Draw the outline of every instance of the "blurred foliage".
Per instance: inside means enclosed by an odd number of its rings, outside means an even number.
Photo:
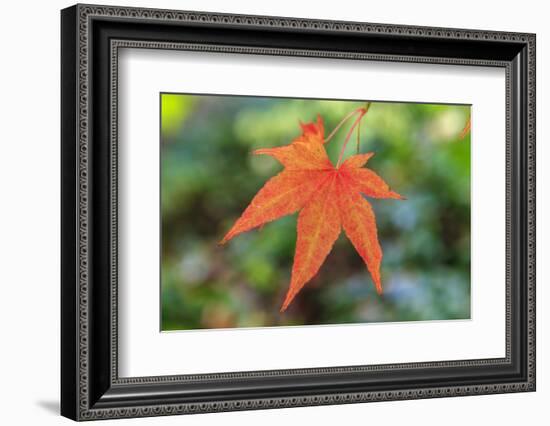
[[[470,317],[470,136],[459,138],[470,112],[470,106],[374,102],[361,127],[361,152],[375,151],[376,155],[369,161],[369,167],[381,175],[394,190],[407,197],[407,201],[371,200],[377,219],[379,236],[384,255],[381,269],[384,295],[377,295],[365,265],[343,233],[317,275],[302,291],[283,315],[278,312],[289,283],[296,236],[296,215],[289,216],[237,237],[222,247],[217,244],[265,182],[282,168],[275,160],[266,156],[251,156],[255,148],[286,145],[301,132],[297,123],[311,121],[321,113],[328,134],[348,112],[365,104],[361,102],[227,96],[203,96],[162,94],[161,163],[162,250],[161,293],[163,330],[366,322],[462,319]],[[328,145],[329,156],[335,162],[350,124],[341,129]],[[349,143],[344,157],[356,153],[355,143]]]

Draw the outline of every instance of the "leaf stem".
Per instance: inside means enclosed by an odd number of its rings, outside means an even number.
[[[343,145],[341,149],[340,154],[336,166],[338,168],[342,160],[345,149],[350,138],[356,126],[360,124],[361,120],[367,113],[371,105],[371,102],[367,102],[364,108],[359,108],[352,113],[359,113],[359,115],[353,123],[347,134]],[[359,134],[358,132],[357,147],[359,149]],[[344,120],[347,120],[349,113]]]
[[[352,116],[364,109],[365,108],[359,108],[352,111],[345,116],[325,139],[324,143],[328,143],[335,134],[341,127],[344,123],[348,121]]]

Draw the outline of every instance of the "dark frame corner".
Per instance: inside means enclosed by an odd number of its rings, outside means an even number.
[[[347,22],[84,5],[77,5],[61,11],[61,135],[62,246],[61,321],[61,414],[75,420],[83,420],[315,405],[528,391],[535,391],[535,37],[531,34]],[[502,67],[506,69],[507,135],[507,350],[506,358],[376,366],[327,367],[322,369],[286,370],[193,376],[119,378],[117,369],[116,284],[116,105],[116,76],[117,52],[120,47],[211,50],[245,54],[313,56],[357,60],[380,60]]]

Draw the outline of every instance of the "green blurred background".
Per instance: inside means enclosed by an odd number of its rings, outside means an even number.
[[[236,237],[223,247],[217,244],[265,182],[283,168],[269,156],[252,156],[251,151],[257,148],[286,145],[301,132],[298,123],[312,121],[321,113],[328,134],[348,112],[363,106],[365,102],[253,97],[161,94],[161,206],[162,228],[161,296],[162,330],[326,324],[367,322],[465,319],[470,317],[470,135],[459,138],[470,114],[470,106],[374,102],[361,125],[361,152],[375,151],[376,155],[368,163],[394,190],[407,197],[407,201],[371,200],[377,219],[379,239],[384,253],[381,270],[384,295],[378,296],[363,262],[343,232],[318,273],[301,291],[285,313],[280,314],[279,310],[289,284],[296,238],[296,213]],[[335,163],[351,121],[327,145],[329,156]],[[348,145],[344,159],[356,152],[355,134]]]

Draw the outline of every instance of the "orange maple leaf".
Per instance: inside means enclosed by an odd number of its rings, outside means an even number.
[[[375,153],[370,153],[354,155],[335,167],[328,157],[325,147],[324,126],[322,118],[318,116],[316,123],[301,124],[302,134],[286,146],[255,150],[255,154],[272,156],[284,166],[284,170],[269,180],[259,191],[242,214],[222,240],[222,245],[237,235],[289,214],[299,211],[297,226],[297,239],[290,286],[281,309],[283,313],[302,288],[318,271],[332,248],[342,229],[366,264],[378,293],[382,292],[380,273],[382,250],[378,241],[375,216],[371,205],[361,194],[369,197],[403,199],[400,195],[390,189],[383,179],[371,170],[362,168]],[[367,111],[363,110],[356,124]],[[346,139],[350,136],[353,126]]]

